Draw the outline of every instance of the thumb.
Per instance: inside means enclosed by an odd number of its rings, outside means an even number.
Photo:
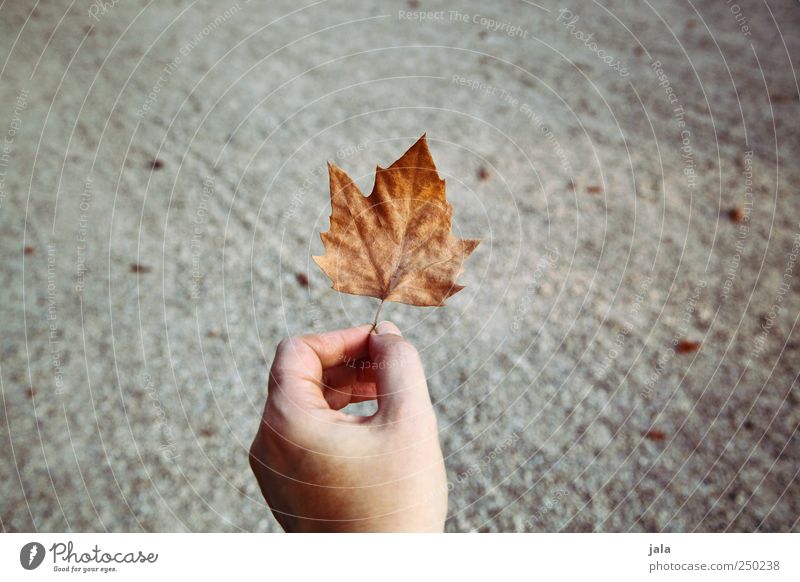
[[[424,371],[418,352],[412,344],[404,339],[399,329],[392,322],[381,322],[376,328],[376,333],[370,335],[369,351],[373,369],[375,373],[376,390],[379,409],[378,414],[385,417],[396,419],[420,414],[431,410],[431,403]]]

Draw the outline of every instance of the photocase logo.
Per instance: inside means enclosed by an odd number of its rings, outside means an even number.
[[[23,568],[27,570],[33,570],[40,566],[44,559],[45,555],[45,549],[43,545],[37,542],[30,542],[23,546],[20,552],[20,562]]]

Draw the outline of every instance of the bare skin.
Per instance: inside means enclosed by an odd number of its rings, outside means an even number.
[[[447,507],[447,483],[435,416],[419,354],[392,323],[382,322],[371,334],[372,325],[284,340],[277,349],[270,373],[268,396],[259,430],[250,449],[250,464],[274,516],[287,532],[443,531]],[[351,403],[377,399],[378,411],[371,417],[351,415],[339,410]]]

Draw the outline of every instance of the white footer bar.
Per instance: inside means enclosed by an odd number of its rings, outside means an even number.
[[[442,580],[544,580],[567,579],[624,581],[629,580],[800,580],[800,537],[796,534],[579,534],[319,535],[244,534],[0,534],[0,577],[4,580],[96,579],[109,580],[186,580],[190,576],[202,576],[202,580],[224,577],[231,582],[246,579],[272,580],[423,581],[439,575]]]

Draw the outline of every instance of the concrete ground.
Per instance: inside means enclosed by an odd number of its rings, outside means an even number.
[[[29,1],[0,3],[0,161],[1,343],[0,522],[4,531],[277,531],[248,467],[247,452],[263,404],[268,364],[278,341],[286,335],[371,321],[376,300],[336,294],[309,256],[323,250],[317,233],[327,229],[329,202],[324,164],[332,159],[369,192],[376,164],[389,165],[424,132],[447,187],[458,235],[483,239],[460,281],[468,287],[440,309],[388,304],[383,311],[420,348],[439,420],[450,484],[448,531],[797,531],[800,514],[799,462],[800,276],[798,81],[800,7],[795,2],[503,2],[246,2],[108,0],[47,3]]]

